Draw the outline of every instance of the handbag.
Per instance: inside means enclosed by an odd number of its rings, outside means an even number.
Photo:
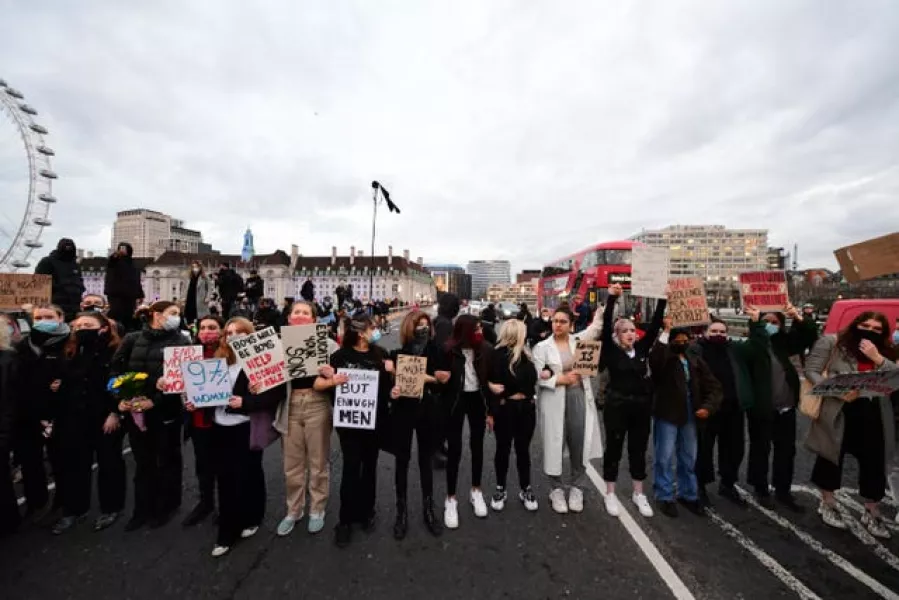
[[[821,396],[810,394],[815,385],[806,377],[801,383],[799,407],[799,411],[813,420],[819,419],[823,399]],[[836,342],[833,348],[822,372],[822,377],[827,379],[829,369],[837,350]]]
[[[250,424],[250,450],[264,450],[280,437],[279,433],[273,426],[275,415],[273,411],[265,410],[249,412]]]

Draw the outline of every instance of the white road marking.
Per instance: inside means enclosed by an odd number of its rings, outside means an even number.
[[[896,571],[899,571],[899,557],[895,556],[872,535],[848,512],[844,506],[837,502],[836,507],[854,536],[865,545],[871,548],[874,553]],[[792,491],[810,495],[820,500],[821,496],[820,492],[815,488],[802,485],[791,485]]]
[[[765,552],[734,526],[722,518],[713,509],[705,508],[705,512],[711,521],[715,524],[747,551],[773,575],[777,578],[789,589],[805,600],[820,600],[820,596],[816,594],[776,560]],[[883,598],[899,598],[895,595],[887,595]]]
[[[894,499],[890,491],[886,490],[884,498],[881,501],[881,505],[882,504],[896,508],[899,507],[899,503]],[[855,488],[840,488],[842,489],[839,491],[849,494],[860,496],[859,490]]]
[[[619,519],[626,530],[652,565],[673,594],[679,600],[695,600],[695,597],[661,554],[658,549],[639,526],[622,503]],[[588,464],[585,471],[595,487],[603,496],[606,492],[606,485],[594,467]],[[809,596],[808,598],[819,598],[816,596]]]
[[[841,490],[836,490],[835,495],[836,499],[847,508],[853,510],[858,513],[863,514],[866,509],[862,503],[858,502],[845,491]],[[884,518],[884,523],[889,530],[899,531],[899,524],[892,520]]]
[[[787,519],[773,511],[763,507],[758,503],[753,495],[738,487],[738,492],[752,507],[763,514],[779,526],[791,532],[810,548],[827,559],[837,567],[856,580],[864,585],[883,598],[894,599],[899,599],[899,595],[891,590],[856,567],[846,559],[827,548],[815,538],[806,532],[800,529]],[[793,486],[793,491],[802,491],[797,489],[802,486]]]
[[[26,501],[25,496],[17,498],[17,505],[20,506],[24,505]],[[48,491],[54,491],[56,486],[55,482],[51,482],[47,487]],[[127,447],[123,450],[122,455],[124,456],[131,453],[131,447]],[[92,470],[96,470],[99,464],[95,463],[92,466]]]

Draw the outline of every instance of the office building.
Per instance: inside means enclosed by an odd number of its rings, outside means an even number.
[[[537,279],[522,283],[499,283],[491,284],[487,291],[487,299],[491,302],[495,303],[504,302],[511,302],[517,304],[526,304],[534,314],[536,312],[537,300]]]
[[[135,258],[158,258],[165,252],[174,252],[194,254],[203,253],[214,253],[210,245],[203,243],[201,232],[186,228],[183,221],[160,212],[146,209],[135,209],[118,212],[112,231],[111,251],[121,243],[126,242],[132,245]]]
[[[468,262],[467,271],[472,280],[472,298],[477,299],[486,298],[489,287],[493,284],[509,284],[511,281],[511,269],[510,262],[505,260],[476,260]]]
[[[787,268],[790,256],[783,247],[769,247],[767,251],[767,257],[768,269],[773,270],[784,270]]]
[[[534,270],[524,270],[516,275],[516,283],[525,283],[533,281],[538,279],[541,277],[542,271],[538,269]]]
[[[451,293],[463,300],[467,300],[471,299],[471,276],[465,272],[465,269],[457,265],[426,265],[425,268],[432,276],[437,294],[446,293]]]

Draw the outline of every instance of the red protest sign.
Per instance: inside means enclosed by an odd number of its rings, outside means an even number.
[[[749,306],[764,312],[775,311],[783,311],[789,303],[789,299],[785,271],[763,271],[740,273],[739,278],[742,306],[744,310]]]

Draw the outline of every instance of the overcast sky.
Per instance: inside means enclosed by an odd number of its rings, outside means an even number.
[[[239,253],[243,230],[251,225],[259,253],[298,244],[305,255],[328,254],[331,246],[370,248],[372,178],[388,187],[403,214],[378,216],[378,253],[407,248],[427,262],[465,263],[468,259],[510,258],[515,269],[532,268],[584,246],[675,223],[769,228],[771,245],[800,246],[800,265],[835,267],[832,249],[899,229],[899,2],[881,1],[612,2],[430,1],[155,0],[151,2],[0,0],[0,76],[24,92],[51,134],[59,177],[47,244],[67,235],[89,251],[106,252],[115,211],[146,206],[183,219],[222,251]],[[15,221],[24,206],[26,167],[10,125],[0,117],[0,189],[5,214]]]

